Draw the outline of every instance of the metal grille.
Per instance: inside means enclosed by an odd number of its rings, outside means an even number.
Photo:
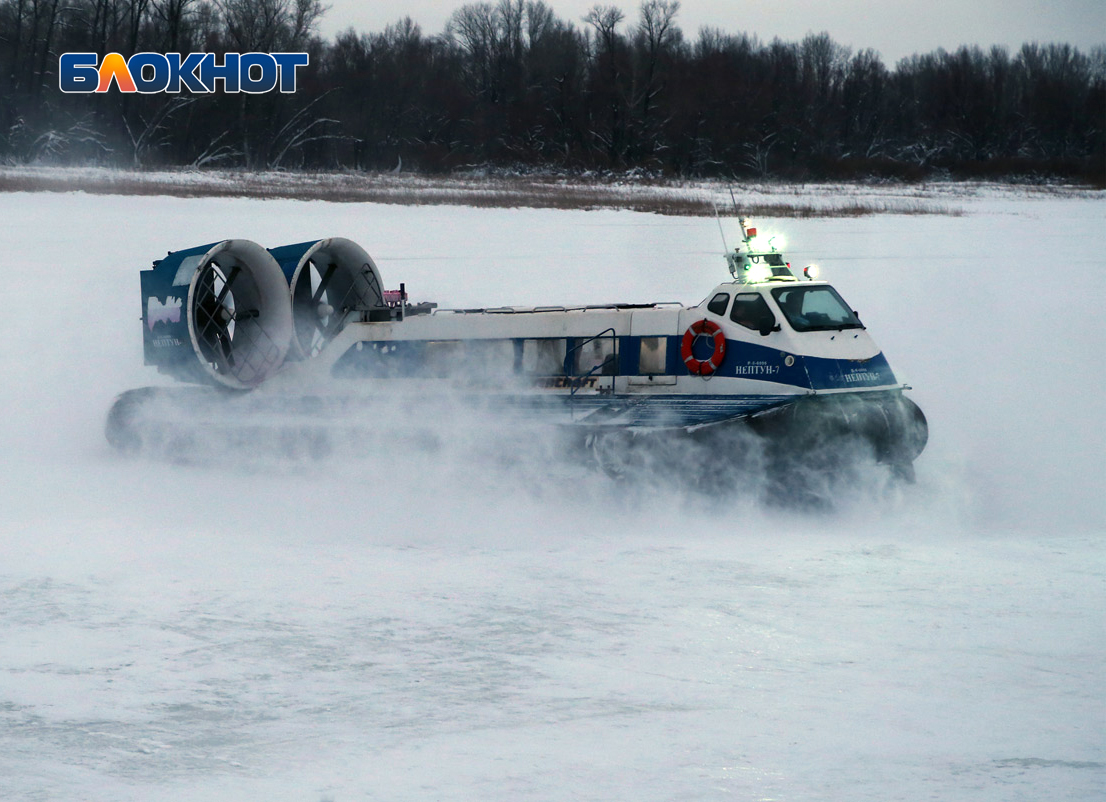
[[[203,273],[198,282],[193,305],[194,325],[202,358],[220,375],[229,375],[244,384],[254,384],[260,381],[278,364],[281,357],[281,349],[261,323],[259,309],[242,309],[240,298],[258,296],[252,277],[235,264],[227,273],[218,263],[213,261],[203,268]]]
[[[313,262],[308,264],[309,276],[312,280],[318,275],[318,283],[312,294],[310,282],[297,281],[297,332],[302,350],[312,357],[318,354],[344,327],[352,313],[384,306],[383,293],[375,273],[368,264],[363,265],[359,275],[342,276],[337,284],[347,283],[339,297],[332,297],[332,285],[338,271],[338,264],[330,262],[324,272]],[[320,306],[325,303],[331,310],[327,315],[319,314]],[[301,331],[300,322],[309,327],[309,331]]]

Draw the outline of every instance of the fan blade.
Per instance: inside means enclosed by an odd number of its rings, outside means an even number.
[[[215,304],[216,307],[221,307],[226,296],[229,292],[232,285],[238,275],[241,271],[240,267],[236,265],[231,270],[226,279],[224,286],[216,299]]]
[[[333,275],[337,269],[337,264],[332,262],[328,266],[325,274],[321,277],[319,285],[312,299],[312,304],[317,305],[328,285]]]

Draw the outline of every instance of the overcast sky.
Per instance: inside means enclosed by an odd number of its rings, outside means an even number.
[[[851,47],[854,52],[869,47],[879,52],[888,67],[904,56],[942,49],[954,50],[962,44],[1004,44],[1013,51],[1026,41],[1071,43],[1087,53],[1093,45],[1106,43],[1106,0],[926,0],[682,0],[677,22],[687,38],[695,38],[700,26],[715,26],[729,32],[751,32],[767,43],[777,37],[787,41],[799,40],[808,33],[827,31],[836,42]],[[379,31],[407,14],[420,24],[425,34],[440,33],[452,11],[464,4],[465,0],[408,0],[402,3],[375,2],[371,0],[323,0],[330,8],[320,27],[326,37],[351,26],[360,31]],[[545,0],[559,16],[580,25],[582,17],[596,0]],[[626,24],[636,21],[639,2],[616,2],[626,13]]]

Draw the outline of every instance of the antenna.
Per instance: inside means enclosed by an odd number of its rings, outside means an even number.
[[[742,253],[740,244],[732,253],[728,248],[723,233],[723,241],[726,248],[726,259],[732,276],[740,281],[745,279],[738,274],[748,269],[749,253]],[[737,203],[735,194],[731,186],[729,192],[735,213],[738,217],[742,238],[742,243],[749,252],[751,248],[751,239],[756,236],[756,228],[747,228],[747,221]],[[718,216],[718,212],[716,207],[716,219]],[[752,257],[755,262],[758,257]],[[719,219],[719,225],[721,230],[721,224]]]
[[[714,209],[716,218],[720,232],[724,247],[724,251],[728,256],[729,249],[721,222],[720,217],[717,206],[716,204]]]
[[[746,218],[742,215],[737,203],[732,187],[729,190],[734,210],[738,217],[742,235],[742,239],[745,244],[748,244],[749,239],[749,235],[746,228]]]

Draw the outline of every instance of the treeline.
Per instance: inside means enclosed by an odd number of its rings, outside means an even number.
[[[1086,54],[1066,44],[1025,44],[1018,52],[970,47],[913,56],[888,69],[872,49],[853,53],[823,33],[790,43],[704,27],[692,40],[680,30],[675,0],[645,0],[631,19],[617,6],[597,5],[580,21],[562,20],[542,0],[502,0],[461,5],[439,35],[427,35],[409,17],[377,33],[344,32],[327,41],[315,34],[324,7],[315,0],[0,0],[0,161],[11,163],[92,163],[147,167],[171,165],[441,170],[478,166],[573,171],[595,170],[688,176],[774,176],[794,178],[921,177],[932,175],[1070,177],[1103,183],[1106,173],[1106,46]],[[147,52],[309,52],[296,94],[62,94],[58,88],[58,56],[65,52]]]

